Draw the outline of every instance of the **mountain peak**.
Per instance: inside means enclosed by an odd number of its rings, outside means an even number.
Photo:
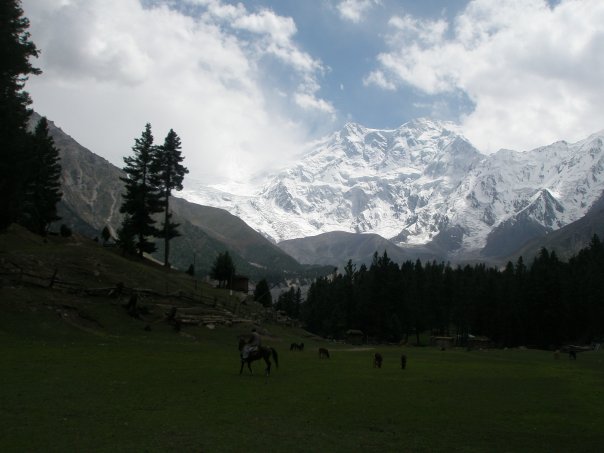
[[[399,129],[420,130],[427,131],[425,130],[448,131],[453,132],[459,135],[462,135],[460,126],[455,123],[449,121],[435,120],[429,118],[423,117],[419,117],[421,118],[416,118],[409,121],[400,126]]]
[[[344,126],[336,135],[345,140],[355,141],[366,134],[368,130],[366,127],[358,123],[352,122],[348,122]]]
[[[368,127],[357,122],[349,122],[344,125],[340,131],[340,133],[349,134],[364,134],[374,132],[392,133],[397,131],[406,130],[420,130],[425,131],[429,130],[444,131],[450,131],[461,135],[461,129],[459,125],[450,121],[435,120],[425,117],[419,117],[408,121],[395,128],[376,128]]]
[[[291,168],[271,178],[257,195],[220,205],[240,216],[253,227],[276,241],[311,236],[338,230],[353,233],[375,233],[387,238],[395,238],[399,246],[427,246],[431,243],[456,256],[480,250],[488,240],[492,250],[498,249],[494,244],[513,233],[525,241],[531,235],[559,228],[581,217],[604,189],[604,140],[601,134],[595,134],[582,142],[570,145],[560,142],[525,153],[503,150],[487,156],[480,153],[463,135],[459,126],[451,122],[417,118],[394,129],[374,129],[352,122],[320,142]],[[526,234],[510,230],[513,225],[528,225]],[[499,225],[508,225],[495,235],[488,236]],[[455,239],[442,242],[444,236]]]
[[[403,124],[400,128],[415,128],[419,129],[428,128],[436,128],[434,129],[440,128],[440,123],[439,121],[424,117],[418,117],[420,118],[415,118]]]

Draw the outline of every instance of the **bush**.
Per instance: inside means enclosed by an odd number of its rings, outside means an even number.
[[[72,235],[72,231],[67,225],[63,224],[61,224],[60,229],[60,235],[63,237],[69,237]]]
[[[190,264],[190,265],[186,272],[188,274],[191,276],[194,276],[195,274],[195,269],[193,264]]]

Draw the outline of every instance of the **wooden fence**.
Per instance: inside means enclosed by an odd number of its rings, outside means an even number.
[[[184,323],[199,324],[253,322],[264,320],[281,321],[276,316],[273,310],[259,310],[252,306],[258,303],[253,301],[248,297],[244,299],[239,296],[227,298],[219,302],[216,297],[194,292],[178,291],[161,293],[155,290],[147,288],[131,288],[121,284],[109,287],[88,287],[79,283],[68,281],[61,278],[57,268],[45,275],[35,273],[16,264],[3,261],[0,264],[0,287],[5,285],[37,287],[65,292],[84,296],[114,298],[129,297],[134,294],[147,298],[152,299],[154,304],[160,306],[164,304],[171,307],[175,307],[174,302],[178,300],[178,316]],[[193,307],[201,305],[206,307],[207,313],[202,316],[196,316],[190,313],[186,313],[188,307]]]
[[[200,294],[188,293],[184,291],[179,291],[168,293],[163,293],[147,288],[130,288],[120,284],[110,287],[88,287],[76,282],[71,282],[60,278],[56,267],[51,274],[44,275],[33,273],[13,263],[3,263],[0,273],[0,285],[12,284],[18,286],[27,286],[53,289],[90,296],[109,297],[129,296],[135,294],[161,299],[176,299],[181,301],[196,304],[201,303],[208,305],[214,306],[218,303],[215,297]]]

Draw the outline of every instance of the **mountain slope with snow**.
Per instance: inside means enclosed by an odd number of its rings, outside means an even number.
[[[238,216],[255,229],[276,242],[336,231],[378,234],[402,246],[435,243],[451,257],[504,254],[532,238],[560,228],[582,217],[604,191],[604,133],[595,134],[576,144],[559,142],[527,152],[503,150],[489,156],[483,155],[468,142],[454,124],[418,119],[391,130],[370,129],[353,123],[320,142],[296,164],[269,179],[255,194],[245,196],[232,194],[202,185],[188,187],[182,194],[185,198],[201,204],[223,208]]]

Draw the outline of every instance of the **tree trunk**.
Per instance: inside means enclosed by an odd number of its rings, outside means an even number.
[[[169,261],[169,236],[168,238],[169,232],[169,194],[166,194],[165,210],[164,217],[164,266],[170,268]]]
[[[142,246],[144,238],[140,233],[138,237],[138,241],[137,248],[138,248],[137,253],[140,259],[144,258],[143,257],[143,251]]]
[[[169,258],[169,241],[166,237],[165,242],[165,253],[164,266],[169,268],[170,266],[168,256]]]

